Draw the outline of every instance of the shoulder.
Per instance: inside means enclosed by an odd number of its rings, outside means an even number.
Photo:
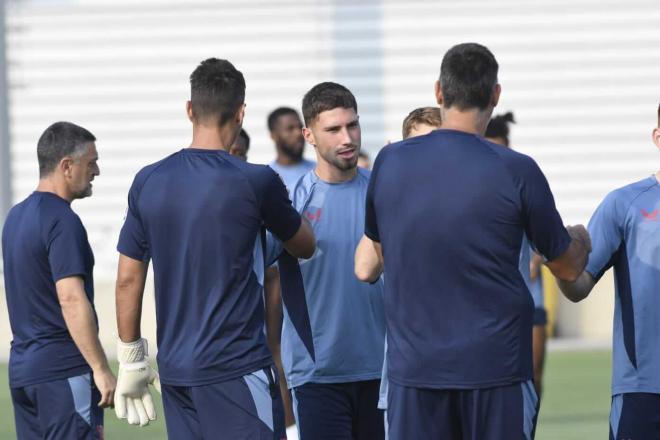
[[[309,171],[302,175],[293,188],[291,194],[291,199],[293,204],[296,209],[301,209],[305,202],[308,198],[314,186],[315,186],[319,179],[312,167]]]
[[[133,183],[132,190],[141,190],[142,188],[152,175],[162,168],[165,165],[172,162],[172,160],[180,154],[180,152],[176,152],[154,163],[148,165],[139,170],[134,179]]]
[[[607,194],[600,205],[600,209],[608,209],[619,215],[624,215],[638,198],[657,185],[655,178],[645,178],[645,179],[623,186],[614,190]]]

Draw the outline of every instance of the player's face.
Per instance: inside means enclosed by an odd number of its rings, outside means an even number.
[[[95,176],[100,175],[100,170],[98,164],[98,154],[94,142],[88,144],[87,151],[78,159],[73,161],[70,167],[69,180],[69,189],[74,199],[77,199],[91,196],[92,192],[92,182]]]
[[[658,147],[660,150],[660,127],[653,129],[653,141],[657,148]]]
[[[439,128],[439,127],[434,126],[423,123],[418,123],[413,125],[408,135],[408,138],[413,137],[424,135],[425,135]]]
[[[271,134],[275,143],[280,146],[282,152],[294,160],[301,160],[303,155],[305,142],[302,131],[302,123],[298,116],[293,114],[285,114],[279,117]]]
[[[340,170],[349,170],[357,166],[358,156],[361,144],[361,130],[357,113],[351,108],[337,108],[320,113],[305,132],[308,142],[317,149],[319,159],[324,161]]]

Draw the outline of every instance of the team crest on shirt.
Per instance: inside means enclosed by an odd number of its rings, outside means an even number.
[[[320,221],[322,212],[322,208],[312,207],[308,207],[304,212],[304,216],[306,217],[309,222],[314,223]]]
[[[658,216],[659,216],[659,209],[656,209],[650,212],[649,212],[642,208],[640,211],[642,215],[644,220],[642,221],[651,221],[656,222],[660,220]]]

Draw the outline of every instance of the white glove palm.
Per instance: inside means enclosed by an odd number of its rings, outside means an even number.
[[[144,426],[148,425],[150,420],[156,420],[155,406],[148,387],[150,383],[160,393],[160,383],[158,374],[149,365],[147,357],[147,341],[143,339],[130,343],[124,343],[118,339],[118,350],[119,370],[115,395],[115,411],[118,418],[127,420],[129,424]]]

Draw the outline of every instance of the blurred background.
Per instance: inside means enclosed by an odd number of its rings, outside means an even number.
[[[96,305],[101,325],[101,338],[110,355],[114,354],[114,280],[117,258],[115,247],[126,208],[126,195],[135,173],[142,167],[190,144],[191,130],[184,111],[189,92],[188,76],[201,60],[210,57],[228,58],[245,75],[247,86],[245,127],[252,139],[248,160],[264,164],[274,159],[275,151],[267,131],[266,116],[276,107],[284,105],[299,109],[303,94],[318,82],[330,80],[345,84],[357,96],[364,148],[373,158],[384,144],[401,138],[401,120],[415,107],[435,105],[433,91],[443,53],[454,44],[473,40],[489,47],[498,59],[503,93],[497,112],[514,111],[517,122],[512,132],[512,147],[535,158],[548,178],[565,223],[585,223],[607,192],[656,172],[660,160],[651,138],[660,97],[660,5],[656,0],[467,0],[459,2],[419,1],[221,0],[4,0],[0,20],[0,220],[9,207],[33,192],[38,180],[36,142],[45,127],[60,119],[82,125],[96,135],[101,174],[94,182],[94,196],[72,204],[85,223],[95,255]],[[577,306],[560,299],[552,283],[546,283],[546,303],[550,309],[552,334],[562,339],[550,346],[578,349],[609,348],[614,294],[610,272],[587,300]],[[11,338],[4,295],[0,295],[0,362],[6,362]],[[146,291],[143,334],[154,342],[153,290]],[[314,160],[314,150],[308,145],[306,155]]]

